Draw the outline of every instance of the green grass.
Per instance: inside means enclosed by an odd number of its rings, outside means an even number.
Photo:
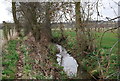
[[[2,76],[3,79],[14,79],[15,78],[15,74],[17,69],[16,68],[16,64],[18,60],[18,55],[16,51],[16,47],[17,41],[15,40],[10,40],[8,43],[8,44],[6,48],[6,51],[5,49],[2,56],[3,62],[2,63],[3,67]]]
[[[111,48],[114,44],[114,43],[118,41],[117,34],[118,33],[106,32],[103,37],[102,42],[102,47],[105,48]],[[76,42],[75,39],[76,41],[75,36],[76,38],[76,32],[74,31],[68,31],[70,30],[64,32],[66,36],[67,35],[68,36],[68,40],[74,40],[72,41]],[[96,44],[99,45],[100,44],[100,40],[101,36],[103,33],[104,32],[94,32],[95,35],[96,33]],[[56,37],[60,37],[61,36],[60,31],[56,30],[58,31],[53,32],[53,36]]]
[[[117,34],[117,33],[108,32],[104,34],[102,41],[102,47],[105,48],[111,48],[114,44],[114,43],[118,41]],[[101,36],[96,40],[99,42],[100,42],[100,38],[103,33],[104,32],[98,33],[99,32],[95,33],[99,36]]]

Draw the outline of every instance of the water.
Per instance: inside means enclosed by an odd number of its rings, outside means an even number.
[[[58,45],[56,45],[60,52],[61,53],[56,54],[57,58],[57,61],[59,65],[65,67],[62,69],[66,72],[67,76],[72,77],[76,76],[77,75],[77,71],[78,65],[75,59],[67,53],[66,49],[62,47],[63,46],[56,44]]]

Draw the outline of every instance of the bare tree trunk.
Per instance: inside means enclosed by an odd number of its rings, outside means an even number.
[[[82,55],[85,49],[85,44],[86,46],[85,41],[85,30],[84,32],[85,28],[84,30],[82,19],[81,21],[82,15],[80,9],[80,2],[76,2],[75,5],[76,19],[76,28],[77,40],[79,52],[82,53],[79,55],[83,56]]]
[[[41,41],[47,42],[51,42],[52,36],[51,29],[50,26],[51,28],[51,24],[50,20],[51,22],[50,17],[50,10],[49,12],[50,8],[50,3],[48,2],[46,3],[45,14],[45,23],[43,27],[41,29]]]
[[[82,15],[80,9],[80,2],[76,2],[75,5],[76,19],[76,32],[77,36],[78,50],[79,54],[80,52],[80,57],[78,57],[76,58],[79,66],[78,67],[78,71],[77,75],[78,73],[78,78],[83,79],[87,79],[91,78],[90,74],[84,69],[81,63],[81,60],[83,56],[83,52],[84,52],[86,46],[85,41],[85,34],[84,30],[85,30],[82,24],[83,24],[82,19],[81,21]],[[80,60],[80,58],[81,58],[81,59]]]
[[[19,37],[20,35],[20,24],[18,18],[17,20],[16,11],[16,3],[14,2],[12,2],[12,12],[15,25],[15,28],[18,34]]]
[[[8,40],[8,27],[6,22],[4,20],[3,23],[3,34],[5,39]]]

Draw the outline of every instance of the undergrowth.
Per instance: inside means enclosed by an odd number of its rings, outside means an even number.
[[[16,45],[18,41],[16,40],[10,40],[7,45],[4,49],[5,49],[2,55],[2,60],[3,58],[2,63],[3,67],[2,76],[3,79],[14,79],[15,78],[16,68],[16,64],[18,59],[18,55],[16,49]]]
[[[118,40],[117,35],[116,33],[109,32],[105,33],[105,35],[103,37],[101,48],[100,46],[99,48],[100,38],[103,32],[97,32],[95,33],[96,41],[95,39],[96,43],[96,47],[97,46],[94,51],[88,54],[83,58],[82,57],[82,62],[81,62],[84,68],[92,75],[97,79],[97,78],[106,79],[104,78],[109,79],[117,79],[119,71],[118,73],[118,67],[119,67],[118,63],[117,52],[118,48],[117,45],[113,48],[111,52],[110,51],[115,42]],[[74,57],[74,54],[77,54],[76,47],[77,44],[76,39],[76,35],[75,31],[68,31],[70,30],[66,31],[65,29],[65,35],[69,35],[67,36],[67,40],[66,44],[62,45],[67,49],[68,52],[72,54],[72,52]],[[58,32],[53,32],[53,36],[55,37],[60,36],[60,32],[56,33]],[[79,57],[79,54],[78,55]]]
[[[88,54],[83,58],[81,64],[82,62],[83,67],[92,75],[96,78],[97,78],[116,79],[117,77],[118,65],[119,67],[117,60],[117,47],[113,48],[112,52],[110,54],[110,50],[113,44],[116,42],[117,38],[115,34],[111,34],[110,31],[108,34],[107,32],[102,41],[102,47],[96,47],[96,50]],[[3,66],[2,77],[4,79],[15,79],[15,74],[17,69],[16,68],[16,64],[18,60],[18,54],[16,48],[17,43],[21,41],[18,40],[10,40],[6,46],[5,45],[5,49],[2,55],[3,63],[2,61]],[[24,57],[23,62],[24,63],[23,70],[23,79],[53,79],[55,75],[53,76],[44,76],[44,73],[39,70],[35,69],[33,69],[34,64],[37,63],[41,65],[43,65],[37,60],[36,60],[30,56],[31,52],[31,49],[29,49],[29,46],[23,43],[21,43],[20,49],[22,52]],[[66,48],[69,53],[73,54],[73,55],[77,53],[76,50],[76,46],[77,42],[76,39],[76,35],[74,31],[65,31],[66,40],[62,40],[60,43],[62,46]],[[51,63],[53,68],[55,68],[55,72],[56,70],[59,75],[59,78],[64,79],[68,78],[63,70],[63,67],[62,67],[57,64],[56,57],[57,51],[58,53],[56,46],[53,44],[52,43],[49,47],[49,53],[48,58]],[[61,33],[59,32],[53,32],[53,37],[57,39],[61,38]],[[97,44],[98,45],[100,38],[96,38]],[[95,34],[99,37],[102,33],[97,33]],[[22,42],[25,37],[21,38]]]

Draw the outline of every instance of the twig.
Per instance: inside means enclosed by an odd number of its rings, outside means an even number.
[[[115,41],[115,43],[110,50],[108,60],[107,71],[110,64],[110,55],[113,49],[120,41],[119,39],[116,43]]]
[[[105,79],[107,79],[112,76],[118,73],[119,72],[116,72],[106,77]]]
[[[119,40],[116,42],[115,43],[110,50],[109,54],[111,54],[111,53],[113,49],[117,44],[118,42],[119,44],[120,40]]]

